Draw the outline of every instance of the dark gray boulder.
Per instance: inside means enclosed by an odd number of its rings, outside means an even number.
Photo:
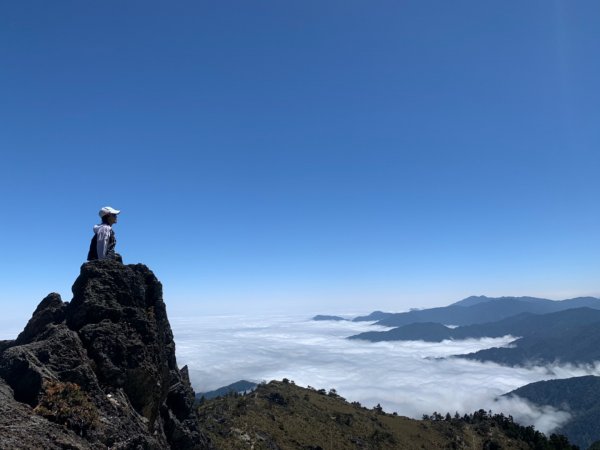
[[[162,285],[148,268],[142,264],[128,265],[106,260],[85,263],[73,287],[73,300],[64,304],[58,294],[50,294],[40,304],[25,328],[15,341],[2,341],[0,348],[0,375],[9,387],[13,400],[40,421],[66,423],[66,429],[83,436],[86,447],[75,448],[150,449],[208,449],[212,446],[200,429],[194,405],[194,397],[185,366],[181,371],[177,366],[174,341],[162,296]],[[4,438],[0,435],[0,448],[5,448]],[[71,407],[73,417],[69,417]]]

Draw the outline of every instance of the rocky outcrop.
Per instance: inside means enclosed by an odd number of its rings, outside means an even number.
[[[63,302],[58,294],[50,294],[40,303],[26,327],[16,340],[0,342],[0,378],[0,393],[3,398],[3,408],[17,414],[23,423],[30,422],[47,428],[47,432],[31,433],[22,427],[30,443],[21,448],[202,449],[211,448],[210,442],[200,430],[194,404],[194,393],[190,384],[186,367],[178,369],[175,354],[175,346],[162,295],[162,285],[145,265],[126,265],[113,261],[86,262],[73,286],[73,300],[68,303]],[[12,448],[3,432],[0,436],[0,448]],[[19,430],[15,429],[11,436],[18,440]]]
[[[88,441],[60,424],[52,422],[33,412],[31,408],[26,405],[15,401],[12,389],[0,378],[0,448],[4,450],[15,449],[44,449],[48,450],[69,449],[86,449],[93,448]]]

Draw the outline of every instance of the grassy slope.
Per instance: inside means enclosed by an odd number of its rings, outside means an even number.
[[[245,396],[229,397],[206,401],[199,409],[201,423],[217,448],[222,450],[251,448],[256,449],[324,449],[442,449],[446,448],[467,449],[483,449],[486,441],[499,443],[503,449],[528,449],[527,444],[506,438],[496,426],[476,426],[459,421],[420,421],[367,409],[347,402],[342,398],[295,386],[290,383],[272,382],[267,385],[260,385],[254,393]]]

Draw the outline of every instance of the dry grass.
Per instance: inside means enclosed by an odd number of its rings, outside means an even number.
[[[355,403],[348,403],[333,391],[327,392],[297,387],[289,382],[272,382],[267,385],[260,385],[256,391],[245,396],[230,396],[204,402],[199,408],[202,427],[207,430],[216,447],[223,450],[237,449],[303,449],[308,450],[391,449],[483,449],[487,443],[496,443],[505,449],[529,449],[526,444],[509,439],[497,428],[478,429],[459,420],[439,421],[420,421],[384,413],[379,409],[366,409]]]

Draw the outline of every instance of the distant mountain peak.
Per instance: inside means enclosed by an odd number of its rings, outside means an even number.
[[[479,296],[471,296],[459,301],[452,304],[449,306],[472,306],[487,302],[510,301],[519,301],[532,303],[539,302],[548,302],[553,300],[541,298],[526,296],[510,296],[492,297],[488,297],[484,295]]]
[[[493,299],[483,295],[479,296],[470,296],[462,300],[456,302],[451,305],[467,306],[471,306],[476,304],[483,303],[488,301],[493,300]]]

